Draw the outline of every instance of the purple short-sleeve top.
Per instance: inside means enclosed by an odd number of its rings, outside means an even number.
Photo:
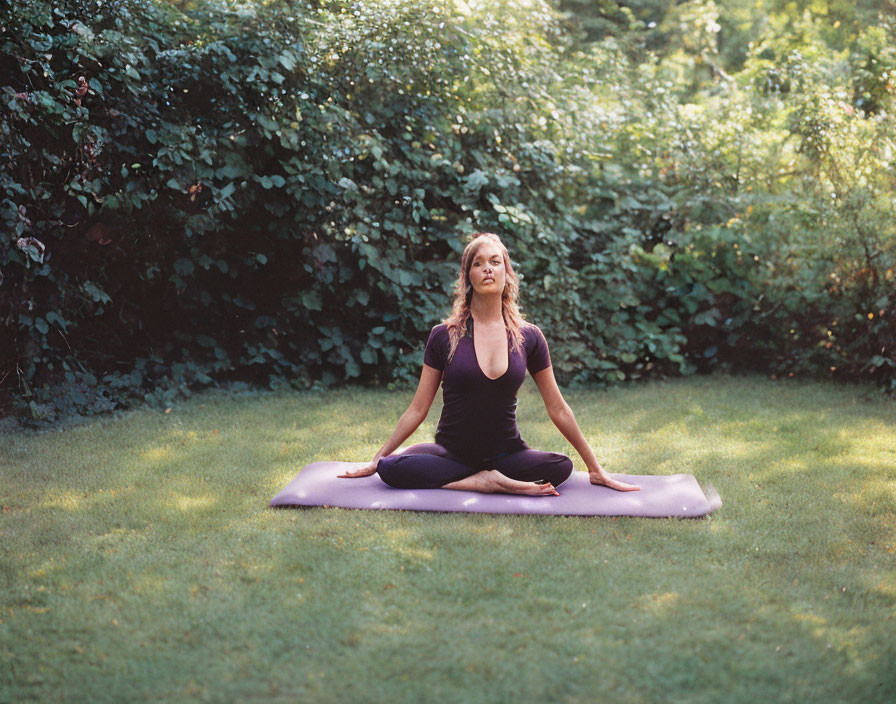
[[[547,342],[537,326],[527,323],[522,326],[523,344],[513,351],[508,333],[508,370],[500,377],[492,380],[482,372],[477,359],[473,342],[473,320],[467,322],[467,335],[461,339],[452,359],[448,362],[450,343],[446,324],[436,325],[431,331],[424,353],[424,364],[442,372],[443,407],[435,438],[436,442],[471,465],[481,465],[488,459],[529,448],[519,434],[516,421],[517,393],[524,380],[526,371],[535,374],[551,366]]]

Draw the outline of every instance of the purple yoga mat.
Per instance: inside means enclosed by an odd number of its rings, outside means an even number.
[[[301,507],[318,506],[363,509],[395,509],[420,511],[592,516],[697,517],[706,515],[721,506],[721,498],[710,488],[708,497],[691,474],[661,475],[635,475],[613,474],[615,478],[640,485],[642,490],[634,492],[620,492],[591,484],[586,472],[575,472],[558,489],[560,496],[535,497],[518,495],[492,494],[444,489],[407,490],[389,487],[376,474],[361,478],[337,478],[346,470],[365,466],[362,462],[321,461],[308,464],[271,502],[271,507]]]

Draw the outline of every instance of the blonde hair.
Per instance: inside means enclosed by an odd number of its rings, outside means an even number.
[[[473,290],[469,275],[473,260],[481,246],[488,241],[498,245],[502,254],[505,271],[505,285],[502,295],[502,314],[505,325],[511,338],[511,347],[515,352],[523,343],[522,327],[526,324],[518,307],[519,280],[514,271],[506,248],[498,236],[492,233],[476,233],[464,249],[461,260],[460,272],[454,290],[452,312],[444,321],[448,331],[450,344],[448,362],[452,359],[460,340],[467,334],[467,323],[471,318],[470,303],[472,298]]]

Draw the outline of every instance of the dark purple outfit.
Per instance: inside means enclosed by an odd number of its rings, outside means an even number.
[[[404,453],[383,458],[379,461],[377,471],[385,483],[400,488],[435,488],[464,478],[484,469],[495,469],[512,478],[522,481],[546,480],[556,486],[568,478],[573,468],[571,460],[562,454],[533,450],[521,439],[516,422],[517,393],[524,380],[527,368],[532,375],[551,366],[547,342],[537,326],[526,323],[522,330],[524,341],[522,346],[514,352],[508,335],[508,370],[500,377],[492,380],[482,372],[476,357],[473,341],[473,321],[469,320],[467,336],[460,340],[451,363],[447,362],[450,347],[447,327],[443,323],[433,328],[424,352],[424,364],[442,372],[443,407],[434,442],[411,446]]]

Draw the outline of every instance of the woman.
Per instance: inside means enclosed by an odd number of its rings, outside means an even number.
[[[639,490],[637,486],[615,480],[602,469],[555,382],[546,341],[538,327],[524,321],[517,306],[518,282],[506,249],[496,234],[476,234],[463,252],[451,316],[432,330],[425,349],[423,369],[415,396],[393,432],[368,465],[338,476],[348,478],[378,474],[387,484],[400,488],[436,488],[536,495],[560,495],[556,489],[573,471],[572,461],[563,454],[531,450],[518,433],[516,422],[517,392],[528,368],[541,394],[551,420],[587,464],[591,482],[622,491]],[[397,455],[391,454],[417,429],[427,415],[441,382],[444,404],[434,443],[417,444]]]

